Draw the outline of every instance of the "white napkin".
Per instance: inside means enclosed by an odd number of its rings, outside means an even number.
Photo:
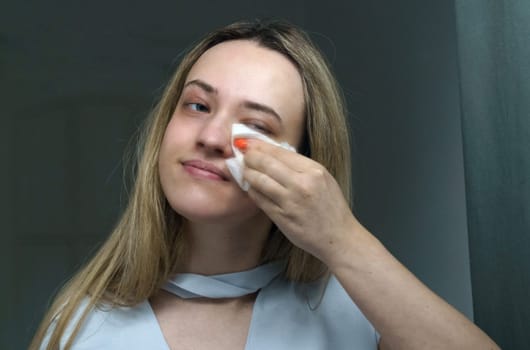
[[[234,157],[226,159],[225,161],[230,172],[243,191],[248,191],[249,187],[249,183],[243,180],[243,166],[244,168],[243,153],[238,148],[234,146],[234,140],[238,138],[249,138],[258,139],[283,148],[295,152],[297,150],[286,142],[279,143],[265,135],[262,134],[255,130],[250,128],[244,124],[234,123],[232,127],[231,145],[234,155]]]

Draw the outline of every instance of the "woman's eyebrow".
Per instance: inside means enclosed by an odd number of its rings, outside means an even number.
[[[251,101],[245,101],[241,104],[245,109],[249,109],[270,115],[277,119],[281,124],[282,119],[278,113],[272,108],[266,105],[257,102]],[[207,93],[212,94],[218,94],[218,90],[216,88],[202,80],[198,79],[195,79],[188,82],[184,85],[184,88],[191,86],[197,86],[203,90]]]
[[[281,123],[282,119],[278,113],[272,108],[266,105],[251,101],[244,101],[242,104],[243,107],[247,109],[254,110],[260,112],[265,113],[274,117]]]
[[[209,84],[199,79],[195,79],[188,82],[184,85],[184,88],[193,85],[197,86],[206,92],[212,94],[217,94],[218,90]]]

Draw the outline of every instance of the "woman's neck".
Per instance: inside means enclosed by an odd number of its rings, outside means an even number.
[[[179,272],[183,272],[210,275],[242,271],[250,269],[259,265],[263,249],[269,234],[272,224],[265,215],[260,215],[247,222],[232,224],[185,222],[183,232],[185,239],[185,257],[182,264],[178,267]]]

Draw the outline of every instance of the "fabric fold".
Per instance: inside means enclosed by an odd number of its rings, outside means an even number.
[[[183,298],[197,298],[201,297],[210,298],[234,298],[254,293],[267,285],[277,276],[283,271],[285,264],[283,261],[278,261],[259,266],[250,270],[240,272],[207,276],[198,274],[186,273],[178,274],[168,280],[162,289]]]

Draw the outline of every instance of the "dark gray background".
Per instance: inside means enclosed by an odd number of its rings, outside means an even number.
[[[0,8],[0,79],[1,112],[0,142],[0,212],[2,297],[0,349],[22,349],[26,347],[53,293],[106,236],[115,222],[125,199],[122,183],[122,154],[132,134],[147,113],[178,62],[178,55],[207,31],[238,19],[260,16],[285,18],[305,28],[329,58],[347,97],[354,143],[355,209],[358,218],[409,268],[432,289],[471,318],[473,313],[470,281],[460,118],[454,7],[453,1],[385,0],[356,2],[338,1],[282,1],[252,2],[244,1],[142,2],[120,1],[76,3],[63,0],[54,2],[4,1]]]

